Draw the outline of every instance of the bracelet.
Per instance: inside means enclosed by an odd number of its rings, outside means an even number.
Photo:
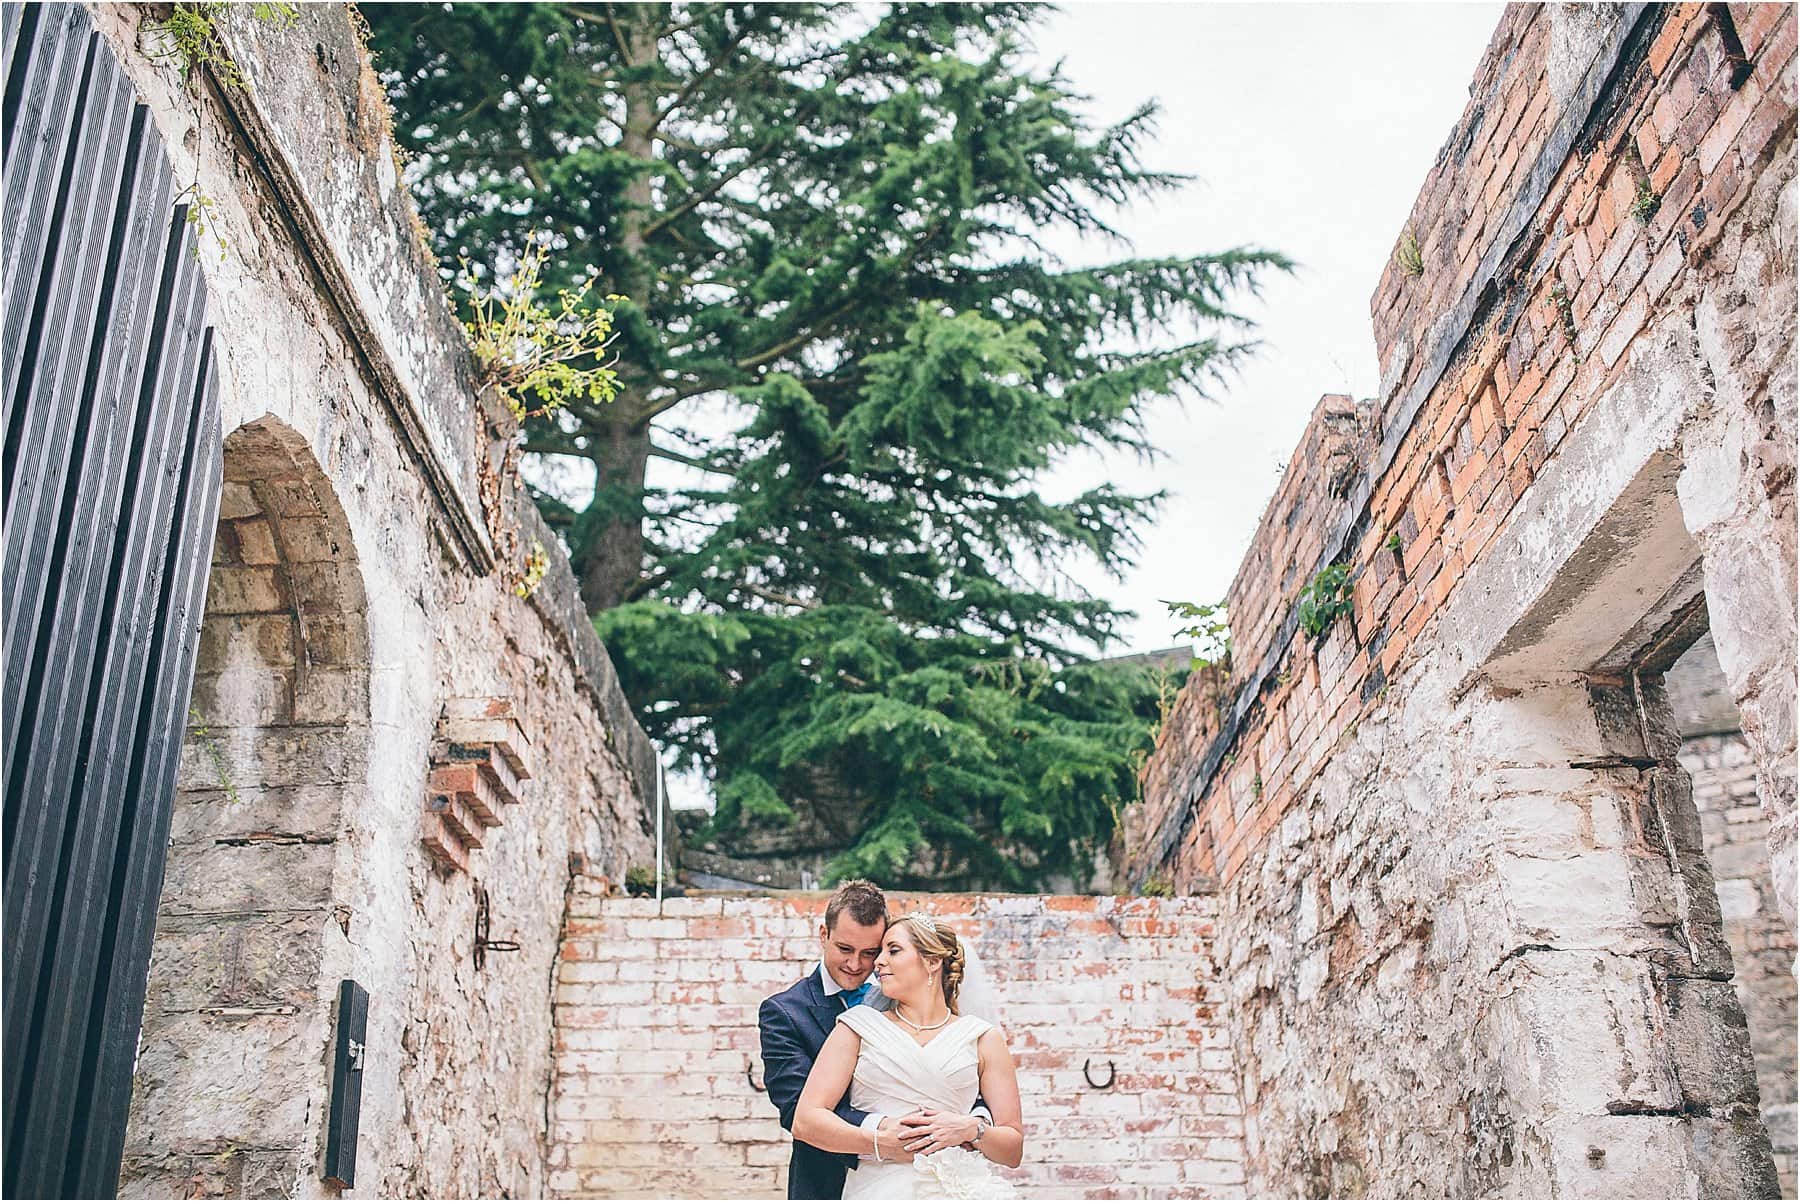
[[[884,1163],[883,1157],[881,1156],[879,1148],[879,1128],[877,1127],[871,1130],[873,1144],[874,1158],[877,1163]]]
[[[975,1115],[975,1120],[977,1123],[977,1132],[970,1143],[978,1148],[981,1139],[992,1126],[990,1122],[979,1115]]]

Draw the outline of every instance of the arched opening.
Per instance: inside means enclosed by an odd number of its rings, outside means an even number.
[[[362,576],[344,512],[302,437],[271,416],[238,428],[223,443],[223,492],[153,948],[120,1189],[121,1196],[293,1196],[312,1192],[329,1081],[326,1053],[337,974],[325,971],[349,938],[350,910],[340,905],[338,835],[364,787],[369,725],[369,657]]]

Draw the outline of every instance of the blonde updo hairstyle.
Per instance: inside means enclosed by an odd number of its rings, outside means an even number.
[[[915,912],[896,920],[896,925],[905,925],[915,947],[923,958],[941,963],[941,983],[944,999],[950,1012],[959,1015],[957,1000],[965,972],[966,954],[956,933],[927,915]]]

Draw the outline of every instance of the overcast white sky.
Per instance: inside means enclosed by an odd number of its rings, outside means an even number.
[[[1435,154],[1462,112],[1476,64],[1501,14],[1501,4],[1276,4],[1128,3],[1092,0],[1069,4],[1042,26],[1036,45],[1046,62],[1062,59],[1071,84],[1092,97],[1096,122],[1116,121],[1153,96],[1163,105],[1157,136],[1145,153],[1147,166],[1199,177],[1181,192],[1112,219],[1141,255],[1178,255],[1252,243],[1283,252],[1301,265],[1292,277],[1271,277],[1262,300],[1244,310],[1258,320],[1265,348],[1216,403],[1162,404],[1152,413],[1150,436],[1167,454],[1150,465],[1130,455],[1093,456],[1060,467],[1045,490],[1062,497],[1109,478],[1141,491],[1167,490],[1172,496],[1145,537],[1137,568],[1119,582],[1092,565],[1070,567],[1074,576],[1096,594],[1138,614],[1116,654],[1171,646],[1180,623],[1166,616],[1162,598],[1212,602],[1223,597],[1284,463],[1321,395],[1332,391],[1372,397],[1378,381],[1367,303]],[[1049,241],[1071,263],[1103,261],[1128,253],[1115,246]],[[711,805],[703,781],[670,777],[674,805]]]
[[[1036,44],[1047,60],[1063,59],[1071,83],[1092,97],[1097,118],[1116,121],[1149,96],[1162,104],[1158,135],[1145,156],[1149,166],[1199,177],[1183,191],[1116,221],[1141,254],[1192,254],[1248,242],[1281,251],[1301,265],[1292,277],[1272,277],[1261,302],[1250,307],[1266,347],[1216,403],[1163,404],[1154,411],[1149,430],[1167,457],[1149,466],[1128,455],[1097,457],[1061,468],[1051,491],[1062,496],[1106,479],[1173,494],[1145,538],[1138,566],[1120,583],[1094,569],[1074,574],[1095,593],[1138,613],[1120,653],[1170,646],[1181,623],[1165,616],[1162,598],[1213,602],[1223,597],[1279,475],[1320,396],[1331,391],[1371,398],[1379,383],[1367,306],[1394,242],[1442,142],[1462,112],[1477,62],[1501,14],[1502,4],[1226,4],[1093,2],[1070,4],[1048,21]],[[1115,249],[1062,242],[1056,249],[1076,261],[1117,256]]]

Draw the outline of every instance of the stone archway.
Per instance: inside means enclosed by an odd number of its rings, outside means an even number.
[[[338,906],[338,838],[365,786],[369,724],[369,657],[362,575],[343,509],[303,438],[274,417],[265,417],[236,429],[223,443],[223,492],[151,963],[120,1190],[121,1196],[294,1196],[318,1192],[319,1133],[324,1122],[334,979],[324,979],[334,945],[349,939],[350,910]]]

